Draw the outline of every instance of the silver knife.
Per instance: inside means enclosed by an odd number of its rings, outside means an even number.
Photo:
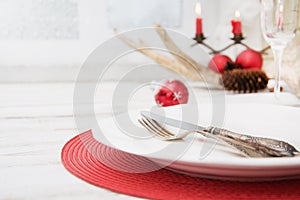
[[[257,137],[252,136],[243,134],[236,133],[225,129],[214,127],[204,127],[187,122],[174,119],[163,116],[152,112],[146,111],[141,111],[141,116],[148,118],[153,119],[158,122],[164,124],[190,131],[195,130],[204,131],[214,136],[213,138],[219,137],[218,139],[229,144],[242,151],[249,156],[255,155],[256,158],[258,154],[262,157],[272,157],[270,156],[278,157],[289,156],[291,157],[299,154],[299,151],[293,146],[283,141],[269,138]]]
[[[140,114],[145,117],[154,119],[155,120],[160,123],[169,125],[175,127],[180,128],[186,130],[198,130],[202,131],[206,129],[206,128],[201,126],[190,123],[189,122],[181,121],[174,119],[159,115],[152,112],[146,111],[141,111]]]

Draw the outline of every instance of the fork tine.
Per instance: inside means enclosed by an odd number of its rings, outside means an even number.
[[[155,129],[155,130],[165,137],[174,137],[175,135],[170,132],[163,127],[156,121],[152,119],[146,118],[146,119],[150,124],[151,122],[151,124]]]
[[[150,124],[149,126],[149,123],[145,120],[143,118],[138,120],[140,124],[144,126],[148,131],[156,135],[157,135],[155,128],[154,130],[153,128]]]
[[[138,120],[140,123],[141,124],[150,132],[156,134],[155,131],[155,129],[153,129],[152,125],[151,127],[151,123],[149,126],[149,122],[143,118]]]
[[[166,130],[158,124],[158,123],[153,120],[143,117],[139,120],[138,120],[148,131],[154,134],[159,137],[167,139],[174,136],[174,135]]]
[[[159,137],[164,138],[167,136],[161,132],[161,131],[156,128],[158,127],[153,126],[153,124],[148,120],[144,118],[142,120],[145,125],[147,129],[155,135]]]
[[[167,137],[165,134],[160,131],[157,127],[152,124],[150,120],[146,118],[142,118],[143,123],[148,127],[148,131],[149,130],[156,135],[163,138]]]
[[[153,133],[153,130],[149,128],[149,126],[143,121],[145,120],[139,119],[138,118],[138,122],[145,128],[150,132]]]

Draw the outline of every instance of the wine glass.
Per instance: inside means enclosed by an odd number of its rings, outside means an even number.
[[[263,35],[266,41],[271,47],[273,54],[274,58],[275,74],[275,82],[274,91],[275,97],[279,97],[280,91],[280,74],[282,62],[283,52],[286,46],[295,36],[297,28],[298,22],[299,0],[261,0],[261,22]]]

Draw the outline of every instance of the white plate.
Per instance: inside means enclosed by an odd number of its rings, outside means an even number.
[[[177,172],[193,175],[213,178],[233,180],[245,180],[250,181],[265,180],[284,179],[300,177],[300,156],[280,158],[248,158],[242,157],[235,151],[219,144],[212,147],[213,142],[209,142],[201,136],[193,135],[183,140],[174,142],[166,142],[150,136],[148,132],[137,123],[137,119],[140,118],[139,111],[132,111],[120,115],[116,118],[99,119],[100,132],[94,132],[94,137],[100,142],[123,151],[147,157],[159,164]],[[251,104],[227,104],[226,107],[224,127],[233,131],[246,133],[252,135],[269,137],[284,140],[300,149],[300,109],[292,107],[273,105]],[[210,125],[213,114],[213,107],[209,104],[200,104],[197,109],[202,112],[199,115],[199,124],[206,126]],[[168,117],[178,118],[181,113],[181,106],[172,106],[174,107],[160,108],[165,112]],[[205,157],[203,152],[206,152]]]

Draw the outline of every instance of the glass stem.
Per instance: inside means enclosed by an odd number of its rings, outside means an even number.
[[[286,46],[287,45],[272,45],[272,49],[274,58],[275,75],[275,79],[274,92],[275,96],[278,96],[280,92],[280,84],[281,68],[282,62],[283,52]]]

